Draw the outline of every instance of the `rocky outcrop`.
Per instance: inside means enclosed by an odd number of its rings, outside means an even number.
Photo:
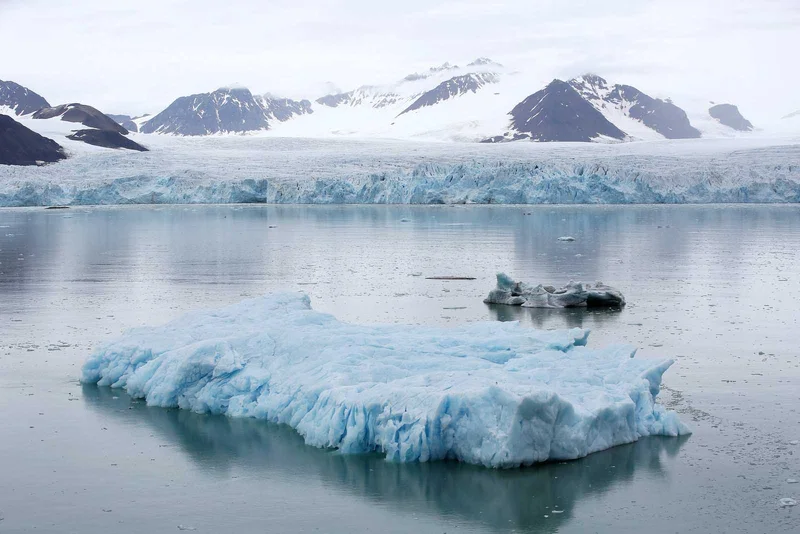
[[[708,108],[709,115],[720,123],[735,130],[745,132],[753,130],[753,125],[746,119],[742,116],[737,106],[730,104],[718,104]]]
[[[147,148],[117,132],[108,130],[88,129],[81,129],[67,136],[67,138],[76,141],[80,141],[90,145],[107,148],[120,149],[125,149],[137,151],[148,151]]]
[[[63,148],[54,141],[42,136],[26,127],[7,115],[0,115],[0,165],[39,165],[45,163],[52,163],[66,158]]]
[[[93,107],[84,104],[76,103],[72,103],[52,107],[42,108],[33,114],[33,119],[50,119],[58,117],[63,121],[77,123],[79,123],[90,128],[113,131],[124,135],[128,135],[128,130],[111,118]]]

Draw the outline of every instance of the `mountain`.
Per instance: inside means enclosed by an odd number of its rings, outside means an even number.
[[[400,94],[386,87],[365,85],[349,92],[326,95],[317,99],[315,103],[330,107],[338,107],[344,105],[354,107],[356,106],[367,105],[374,108],[383,108],[394,105],[403,98]]]
[[[40,122],[59,119],[64,122],[81,124],[87,128],[65,132],[63,126],[58,133],[67,139],[105,148],[124,149],[139,151],[148,151],[144,146],[126,137],[130,133],[127,129],[109,116],[104,114],[94,107],[78,103],[73,103],[50,107],[42,108],[32,115],[31,125],[36,128]],[[47,131],[52,131],[53,125],[43,127]]]
[[[127,135],[128,131],[114,120],[93,107],[84,104],[76,103],[72,103],[51,107],[42,108],[33,114],[33,119],[50,119],[58,117],[63,121],[83,124],[85,126],[102,130],[107,130],[119,133],[123,135]]]
[[[11,109],[16,115],[26,115],[34,112],[43,107],[49,107],[49,103],[41,96],[29,89],[11,81],[4,81],[0,80],[0,106],[7,107]]]
[[[130,132],[138,132],[138,127],[136,123],[133,118],[127,115],[109,114],[108,113],[108,117],[115,121],[119,124],[124,128]]]
[[[686,112],[668,100],[656,99],[629,85],[610,84],[600,76],[587,74],[570,80],[569,84],[588,102],[611,121],[616,123],[620,119],[630,127],[626,130],[626,124],[617,124],[630,135],[635,137],[636,133],[632,130],[640,131],[639,124],[644,126],[669,139],[697,138],[701,136],[701,132],[691,125]],[[632,124],[630,120],[636,121],[639,125]]]
[[[303,100],[297,101],[286,98],[281,98],[266,94],[263,98],[263,105],[268,119],[274,119],[278,121],[283,122],[288,120],[295,116],[300,115],[313,113],[312,105],[309,100]]]
[[[35,165],[55,162],[66,158],[63,148],[56,142],[33,131],[6,115],[0,115],[0,165]]]
[[[416,81],[428,78],[439,73],[456,70],[460,69],[457,65],[453,65],[448,62],[446,62],[439,66],[429,68],[427,72],[410,74],[403,78],[403,81]],[[491,61],[484,58],[479,58],[482,60]],[[474,62],[470,64],[473,65]]]
[[[718,104],[708,108],[709,115],[722,124],[738,131],[753,131],[753,125],[741,115],[737,106],[730,104]]]
[[[432,89],[423,93],[409,106],[400,113],[400,115],[428,106],[433,106],[445,100],[462,95],[468,92],[476,93],[479,89],[487,84],[491,84],[498,83],[499,79],[498,76],[492,73],[471,73],[464,75],[456,76],[441,83]]]
[[[164,110],[142,124],[141,133],[167,133],[192,136],[235,132],[237,133],[269,129],[271,121],[284,121],[294,116],[312,112],[311,104],[308,100],[297,101],[269,96],[254,96],[247,88],[221,88],[212,92],[180,97]]]
[[[503,135],[486,139],[485,142],[497,142],[509,140],[529,139],[537,141],[556,141],[587,142],[605,138],[621,140],[626,139],[626,134],[607,119],[573,87],[570,83],[555,79],[543,89],[527,97],[511,110],[511,131]]]
[[[466,66],[471,67],[478,67],[485,66],[498,67],[502,68],[503,65],[485,57],[480,57],[471,62]]]

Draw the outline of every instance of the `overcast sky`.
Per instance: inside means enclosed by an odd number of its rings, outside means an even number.
[[[591,71],[658,96],[685,94],[738,104],[746,116],[765,120],[800,109],[800,0],[637,0],[633,1],[565,0],[404,0],[400,2],[365,0],[0,0],[0,79],[13,80],[39,92],[53,104],[79,100],[111,113],[157,112],[180,95],[209,91],[236,82],[258,93],[269,92],[295,98],[321,96],[328,81],[345,90],[364,84],[386,83],[446,61],[462,64],[483,55],[540,79],[564,78]]]

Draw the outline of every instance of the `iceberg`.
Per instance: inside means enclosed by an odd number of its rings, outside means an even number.
[[[496,286],[483,301],[488,304],[500,304],[536,308],[606,307],[620,307],[625,306],[625,298],[620,291],[599,281],[593,284],[570,281],[565,287],[557,288],[540,284],[534,287],[522,282],[516,282],[504,273],[498,273]]]
[[[176,407],[197,412],[251,417],[289,425],[298,431],[311,446],[336,448],[343,453],[379,452],[392,461],[407,462],[451,459],[492,467],[511,467],[552,460],[574,459],[649,435],[678,436],[690,432],[677,416],[656,403],[663,373],[674,363],[670,360],[651,361],[634,358],[631,346],[616,345],[594,350],[587,347],[588,330],[534,331],[515,322],[480,322],[453,328],[398,325],[352,325],[313,310],[307,294],[283,293],[246,300],[222,309],[192,312],[164,326],[136,328],[97,350],[83,365],[81,382],[121,389],[153,406]]]

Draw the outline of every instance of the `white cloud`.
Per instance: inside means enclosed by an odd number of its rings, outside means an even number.
[[[0,76],[29,86],[54,102],[85,101],[110,112],[136,113],[159,110],[179,95],[211,90],[235,79],[255,91],[307,97],[316,96],[327,81],[345,89],[367,83],[387,82],[445,61],[464,62],[485,55],[542,80],[593,71],[658,95],[685,94],[739,104],[744,113],[755,118],[779,116],[800,107],[800,78],[794,55],[800,48],[800,4],[796,1],[645,0],[621,2],[535,0],[493,1],[442,1],[407,0],[401,3],[358,0],[259,1],[255,0],[73,0],[0,0],[0,45],[4,51]]]

